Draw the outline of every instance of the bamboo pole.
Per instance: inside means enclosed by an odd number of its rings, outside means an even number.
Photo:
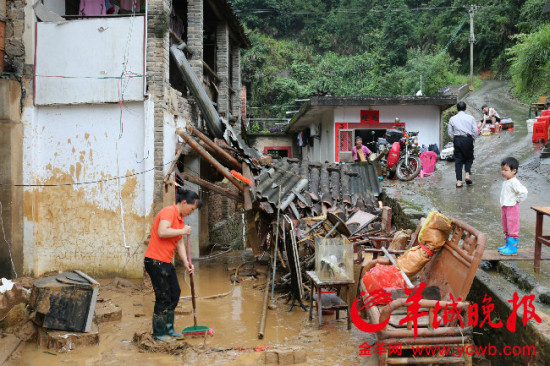
[[[187,130],[193,135],[197,137],[212,149],[215,153],[223,158],[235,169],[240,172],[242,169],[242,165],[232,156],[216,144],[199,130],[193,126],[187,123]]]
[[[231,182],[242,192],[244,191],[244,188],[228,170],[211,155],[190,136],[185,132],[183,128],[177,128],[176,133],[180,136],[194,149],[206,160],[212,165],[225,177]]]
[[[269,291],[269,278],[267,278],[266,287],[265,285],[264,299],[262,312],[260,326],[258,337],[258,339],[263,339],[264,337],[265,324],[266,320],[267,312],[268,299]]]

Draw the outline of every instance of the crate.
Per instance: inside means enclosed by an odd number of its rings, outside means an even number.
[[[316,238],[315,243],[315,270],[316,274],[321,281],[348,281],[354,279],[353,254],[353,247],[346,238]]]

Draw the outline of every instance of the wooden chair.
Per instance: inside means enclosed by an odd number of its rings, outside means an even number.
[[[537,116],[539,111],[540,111],[545,109],[545,105],[547,101],[548,97],[547,95],[540,95],[537,102],[536,103],[532,103],[530,104],[529,117],[531,116],[531,113],[532,109],[535,113],[535,116]]]
[[[417,337],[414,339],[414,330],[411,322],[400,325],[399,321],[406,316],[408,303],[403,291],[401,297],[396,296],[396,292],[392,293],[392,301],[386,305],[373,306],[363,312],[361,316],[366,316],[370,324],[378,324],[390,318],[389,322],[384,329],[376,333],[377,341],[384,344],[397,343],[402,345],[402,349],[424,346],[450,346],[452,350],[456,350],[457,345],[465,345],[472,344],[472,328],[467,326],[468,322],[467,315],[469,303],[458,299],[465,300],[469,292],[483,253],[486,239],[484,234],[465,223],[459,220],[451,218],[452,224],[452,230],[449,237],[443,246],[415,277],[414,282],[418,283],[422,282],[426,283],[426,288],[423,293],[424,297],[420,302],[422,308],[418,311],[430,311],[430,315],[418,318]],[[463,354],[462,359],[454,355],[417,357],[399,356],[395,357],[386,353],[380,353],[379,360],[379,365],[384,366],[388,364],[444,364],[461,362],[466,365],[472,365],[471,356]],[[446,304],[451,304],[451,292],[459,308],[463,309],[461,314],[465,329],[457,326],[458,318],[449,324],[441,324],[437,329],[433,329],[433,310],[437,302],[444,309]],[[386,265],[391,264],[388,258],[379,258],[366,264],[362,270],[359,284],[361,291],[367,292],[362,280],[362,274],[374,267],[378,263]],[[428,300],[427,289],[431,289],[432,297]],[[364,304],[369,294],[363,296]],[[440,322],[442,312],[437,316]]]

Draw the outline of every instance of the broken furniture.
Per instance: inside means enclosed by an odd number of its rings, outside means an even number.
[[[404,351],[412,345],[425,346],[441,345],[455,347],[459,345],[472,344],[472,327],[462,329],[457,326],[458,318],[449,323],[434,327],[433,310],[437,303],[443,310],[446,305],[452,306],[451,293],[459,308],[468,310],[469,303],[464,301],[469,293],[474,277],[483,254],[486,239],[484,234],[460,220],[450,218],[452,225],[451,233],[441,249],[433,257],[417,274],[415,283],[426,283],[426,288],[423,292],[424,298],[419,301],[421,307],[418,311],[430,311],[429,316],[419,316],[416,330],[411,320],[398,324],[408,315],[407,308],[409,304],[405,294],[392,293],[392,300],[386,305],[376,305],[364,310],[370,324],[380,324],[389,319],[388,324],[381,330],[376,333],[378,343],[400,343]],[[379,357],[379,365],[384,366],[388,364],[431,364],[463,363],[467,365],[472,365],[471,356],[458,357],[454,355],[429,357],[417,357],[402,355],[395,357],[382,352]],[[392,265],[388,258],[379,258],[368,263],[362,270],[360,276],[361,280],[364,272],[369,270],[377,264]],[[367,303],[368,294],[362,281],[359,282],[363,303]],[[467,312],[463,310],[461,314],[462,322],[468,325]],[[443,319],[440,311],[438,319]],[[430,291],[433,296],[427,296]]]
[[[68,330],[80,332],[89,332],[92,328],[92,324],[99,288],[99,283],[81,271],[76,270],[72,272],[65,272],[55,276],[46,277],[34,281],[29,305],[32,311],[36,311],[36,316],[34,320],[36,324],[45,328],[60,330]]]
[[[535,116],[537,116],[538,112],[543,110],[545,109],[545,105],[548,98],[548,96],[546,95],[540,95],[536,103],[532,103],[530,104],[529,113],[529,119],[531,116],[531,111],[535,111]]]
[[[310,280],[310,298],[309,319],[313,320],[313,307],[314,293],[317,292],[317,310],[319,321],[319,326],[322,326],[322,312],[332,310],[336,311],[336,319],[339,319],[339,311],[343,310],[347,311],[347,329],[351,329],[351,322],[349,306],[350,302],[350,287],[354,282],[354,280],[330,280],[324,281],[320,280],[314,271],[306,271],[306,275]],[[346,288],[346,301],[340,298],[341,287]],[[328,292],[323,293],[323,289],[331,289],[336,288],[336,294]]]
[[[539,273],[540,269],[541,254],[542,244],[550,247],[550,236],[543,236],[543,219],[545,215],[550,216],[550,207],[531,206],[531,207],[536,213],[536,219],[535,240],[535,244],[534,267],[535,273]]]

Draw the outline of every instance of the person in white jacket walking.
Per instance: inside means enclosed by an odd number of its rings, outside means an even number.
[[[528,192],[527,188],[515,177],[519,166],[518,160],[512,157],[507,157],[501,161],[501,174],[506,179],[503,183],[501,191],[500,200],[502,219],[502,225],[506,240],[505,245],[498,248],[499,252],[503,255],[512,256],[517,254],[517,248],[519,240],[520,217],[519,216],[519,203],[526,199]]]

